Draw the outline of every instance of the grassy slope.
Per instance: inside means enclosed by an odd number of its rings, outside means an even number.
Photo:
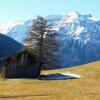
[[[80,79],[76,79],[60,80],[51,80],[47,81],[43,80],[2,80],[1,78],[0,83],[0,100],[35,100],[100,100],[100,62],[96,62],[94,63],[93,63],[76,67],[65,69],[56,70],[50,71],[43,71],[42,73],[48,74],[49,73],[59,73],[68,72],[78,74],[82,75]]]

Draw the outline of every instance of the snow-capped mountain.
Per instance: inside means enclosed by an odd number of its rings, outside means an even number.
[[[100,60],[100,21],[99,21],[95,18],[91,16],[93,15],[88,14],[84,15],[86,14],[82,15],[77,13],[71,13],[66,16],[60,21],[58,35],[59,33],[58,37],[58,41],[59,40],[61,44],[61,48],[59,50],[59,55],[62,66],[72,66],[88,63],[92,61]]]
[[[31,21],[30,20],[25,22],[21,21],[11,21],[5,22],[0,25],[0,33],[4,34],[8,36],[21,43],[23,43],[26,38],[27,38],[29,34],[29,30],[31,23]]]
[[[57,40],[59,41],[60,45],[59,51],[58,54],[58,58],[60,59],[59,64],[64,67],[66,67],[78,65],[88,63],[93,61],[100,60],[100,21],[96,19],[96,18],[89,14],[88,14],[70,13],[63,17],[61,15],[55,16],[48,16],[46,17],[49,22],[53,24],[53,29],[58,33]],[[28,22],[17,22],[9,23],[1,25],[0,26],[0,33],[6,34],[7,35],[11,37],[21,43],[23,43],[24,39],[25,39],[28,37],[29,33],[29,29],[31,25],[31,21],[26,21]]]

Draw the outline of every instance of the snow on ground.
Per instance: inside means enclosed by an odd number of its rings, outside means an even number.
[[[77,74],[65,73],[61,73],[64,75],[66,75],[70,77],[80,78],[81,76]]]
[[[42,80],[60,80],[73,79],[80,78],[80,75],[76,74],[66,73],[56,73],[56,74],[42,75],[41,75],[39,79]]]

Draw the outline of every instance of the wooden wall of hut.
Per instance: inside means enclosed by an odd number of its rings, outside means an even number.
[[[7,78],[37,78],[40,74],[40,69],[38,65],[38,63],[35,58],[35,57],[30,54],[27,53],[27,52],[23,52],[15,56],[9,57],[6,61],[5,76]]]

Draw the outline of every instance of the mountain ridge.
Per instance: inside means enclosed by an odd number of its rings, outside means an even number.
[[[94,17],[93,18],[91,14],[84,14],[74,13],[70,13],[63,17],[59,16],[54,16],[46,17],[49,22],[53,24],[53,29],[58,33],[57,40],[59,41],[60,45],[59,51],[58,54],[58,58],[60,58],[60,60],[59,64],[63,67],[67,67],[79,65],[87,63],[94,61],[100,60],[100,21]],[[27,38],[29,34],[29,30],[32,24],[32,23],[31,19],[30,21],[23,22],[23,24],[17,24],[12,30],[5,34],[11,37],[19,42],[23,44],[25,39]],[[1,33],[1,29],[0,31]]]

